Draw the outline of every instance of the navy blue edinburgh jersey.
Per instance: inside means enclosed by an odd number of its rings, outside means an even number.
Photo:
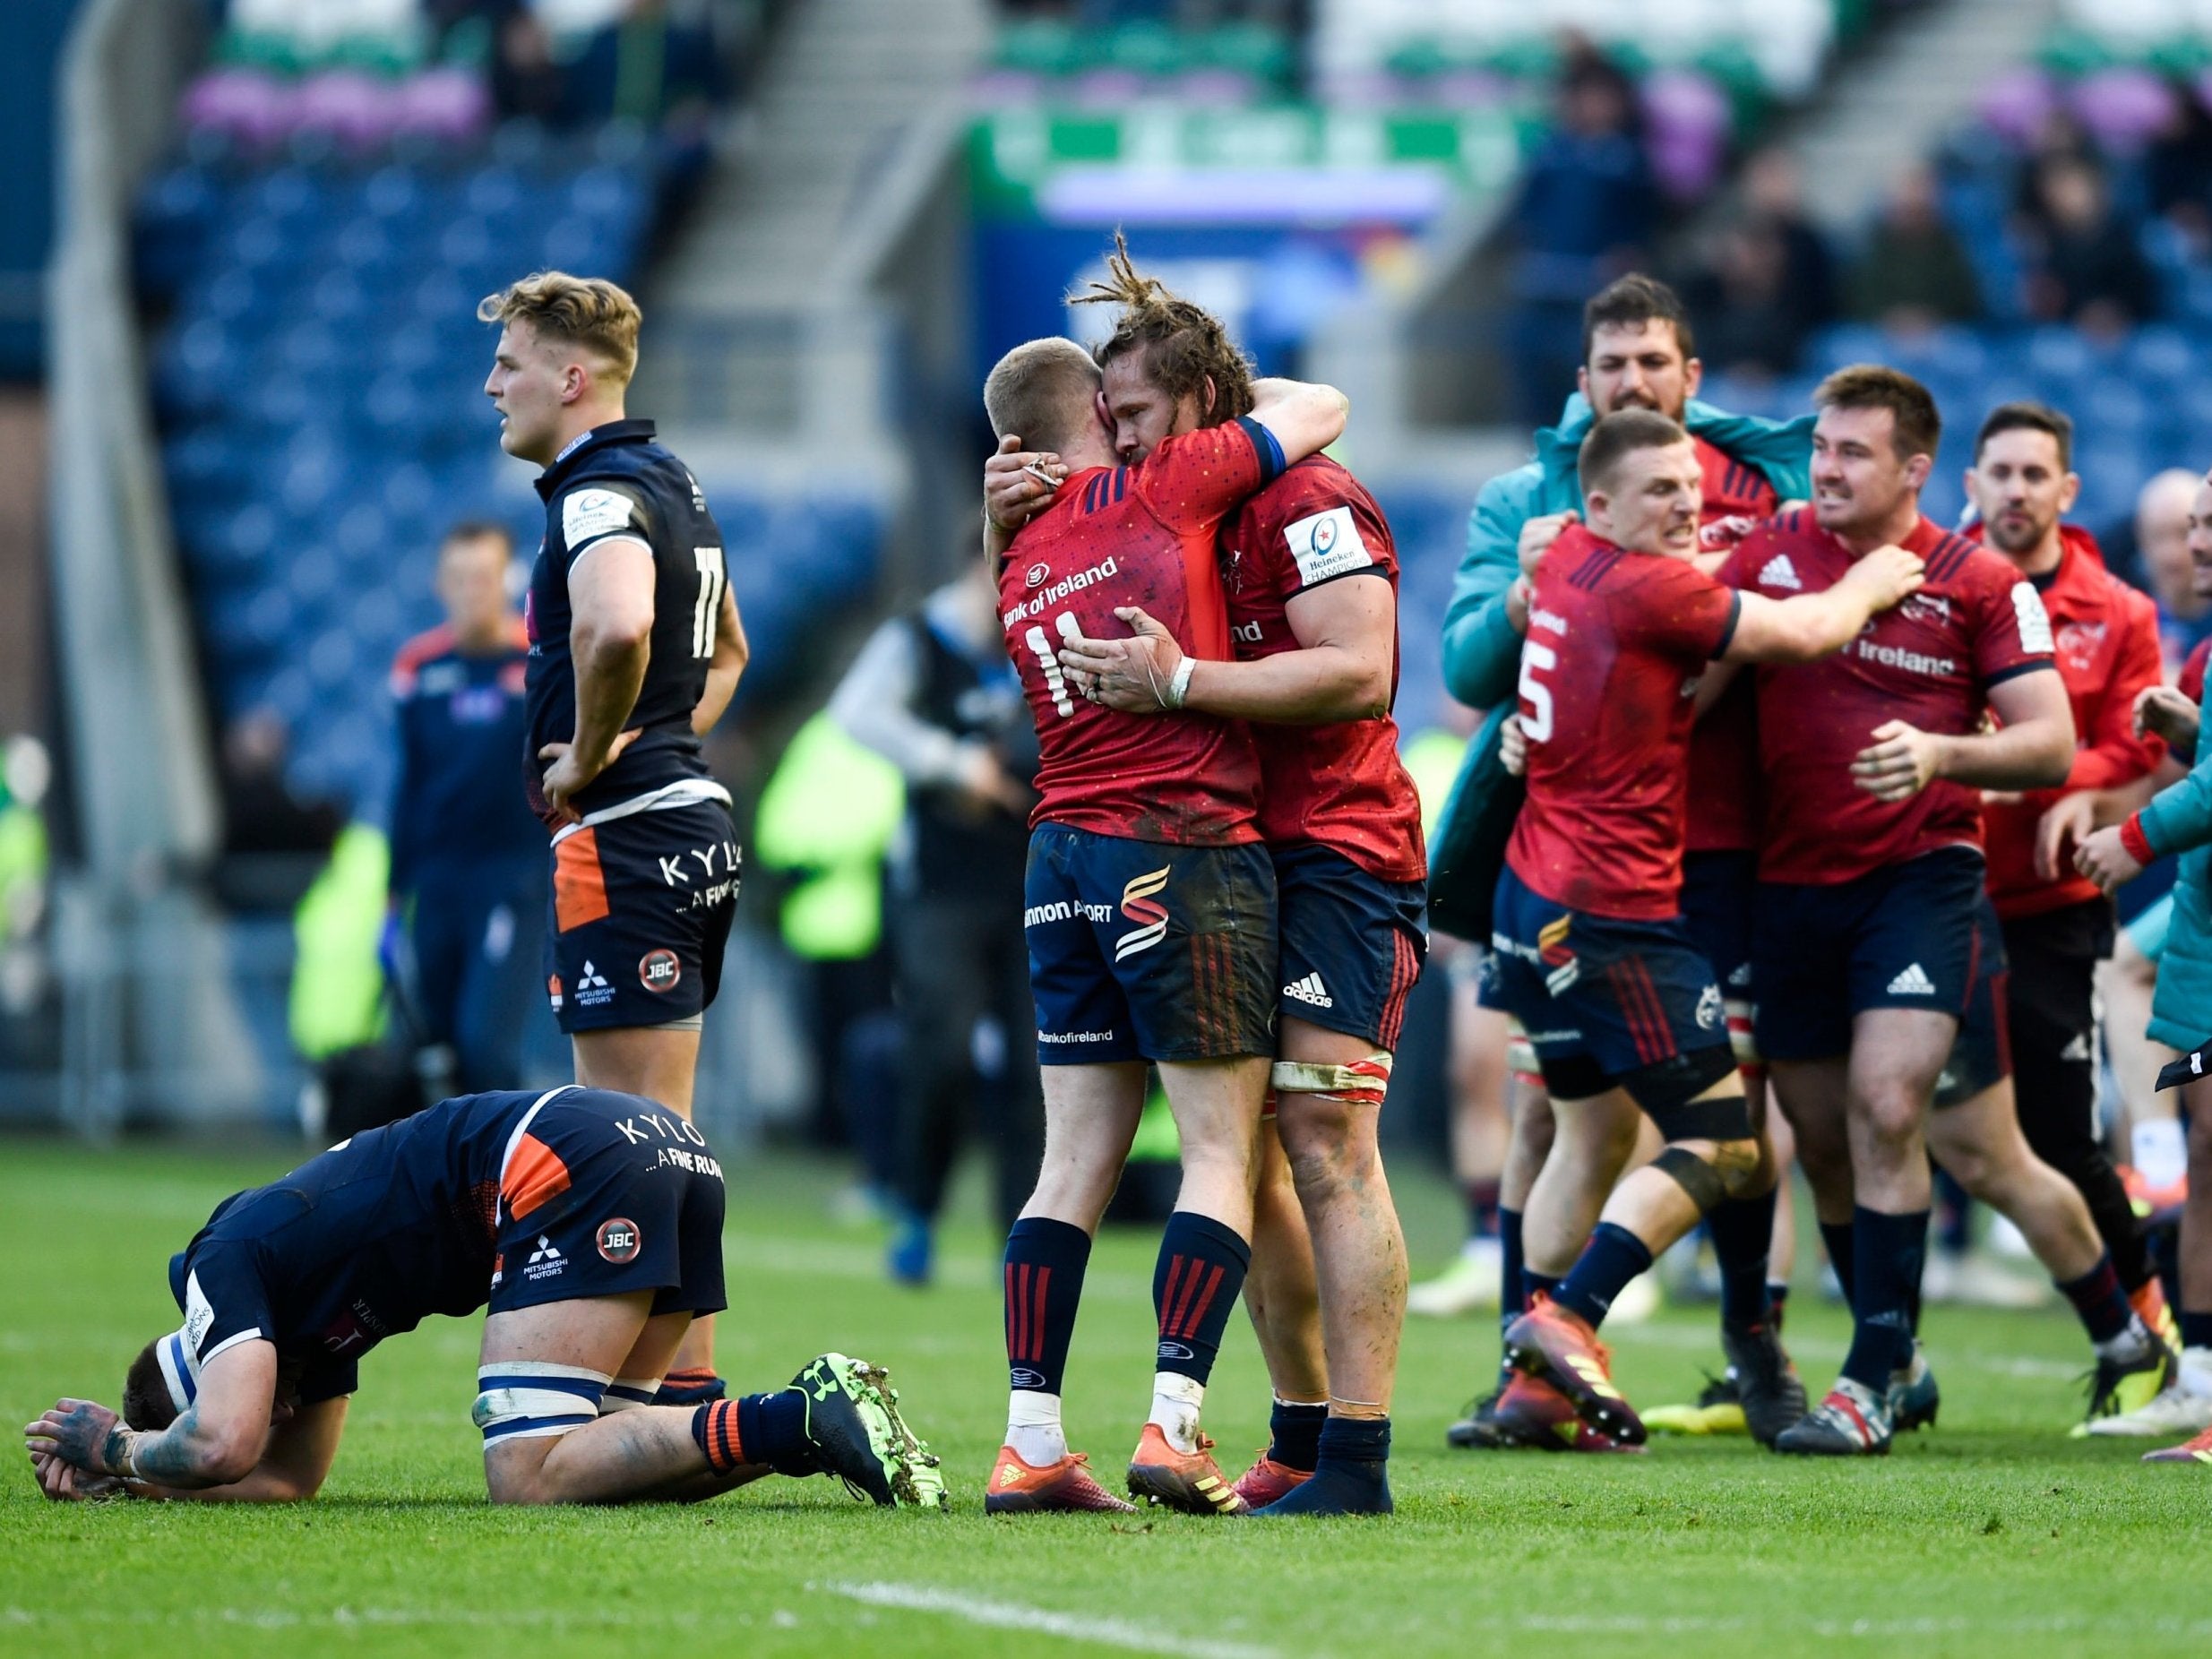
[[[571,1262],[562,1259],[590,1255],[572,1239],[576,1206],[598,1204],[605,1189],[590,1178],[608,1143],[638,1150],[625,1162],[642,1173],[672,1156],[684,1173],[720,1174],[701,1137],[675,1115],[635,1096],[571,1086],[552,1091],[500,1091],[458,1097],[339,1144],[272,1182],[227,1198],[168,1269],[194,1371],[231,1345],[257,1338],[271,1341],[303,1405],[355,1391],[358,1357],[383,1339],[412,1329],[429,1315],[466,1316],[496,1298],[503,1307],[603,1293],[582,1272],[627,1261],[636,1250]],[[547,1234],[570,1240],[565,1252],[550,1245]]]
[[[395,894],[411,894],[424,864],[543,855],[545,830],[508,784],[505,768],[527,735],[527,640],[518,621],[503,649],[478,657],[460,651],[450,627],[441,625],[406,642],[395,660],[391,680],[400,757],[392,807],[390,887]]]
[[[654,440],[654,425],[648,420],[624,420],[595,428],[571,443],[535,482],[547,511],[546,531],[531,575],[526,620],[530,642],[528,679],[529,736],[523,769],[532,810],[547,816],[539,787],[546,762],[537,758],[545,744],[572,741],[576,718],[568,579],[577,561],[597,542],[615,537],[640,540],[650,548],[656,572],[655,614],[646,675],[625,727],[641,735],[570,804],[584,816],[672,783],[707,775],[690,716],[704,692],[726,580],[722,536],[694,479],[679,460]]]

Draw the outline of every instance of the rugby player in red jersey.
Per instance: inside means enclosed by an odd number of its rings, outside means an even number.
[[[1375,1137],[1404,1009],[1425,953],[1425,866],[1416,792],[1398,757],[1395,722],[1397,561],[1387,522],[1367,491],[1334,460],[1314,455],[1263,488],[1222,529],[1218,546],[1237,660],[1193,666],[1183,709],[1251,719],[1261,769],[1261,827],[1277,874],[1282,958],[1274,1134],[1265,1136],[1247,1299],[1276,1391],[1270,1448],[1236,1484],[1247,1501],[1270,1514],[1387,1512],[1389,1418],[1407,1277],[1404,1246]],[[1120,245],[1091,297],[1124,307],[1115,331],[1097,350],[1119,452],[1138,460],[1167,437],[1233,418],[1251,403],[1250,366],[1215,318],[1139,274]],[[1171,632],[1140,608],[1120,613],[1131,637],[1086,640],[1062,649],[1062,666],[1109,706],[1140,714],[1166,712],[1158,693],[1186,660]],[[1042,493],[1009,458],[994,458],[986,474],[995,514],[1015,520]]]
[[[1493,902],[1494,997],[1528,1031],[1564,1136],[1584,1113],[1615,1115],[1630,1102],[1651,1118],[1667,1144],[1657,1160],[1629,1175],[1605,1202],[1589,1241],[1554,1293],[1538,1294],[1505,1338],[1518,1376],[1494,1409],[1519,1438],[1575,1439],[1578,1421],[1621,1445],[1640,1444],[1645,1427],[1612,1381],[1596,1330],[1620,1289],[1724,1200],[1750,1194],[1765,1170],[1727,1032],[1718,977],[1691,938],[1681,907],[1694,697],[1713,660],[1804,662],[1844,648],[1874,615],[1919,586],[1920,560],[1895,547],[1876,552],[1826,592],[1777,603],[1734,593],[1697,567],[1703,469],[1680,425],[1650,410],[1625,410],[1598,421],[1584,442],[1579,463],[1588,527],[1570,526],[1542,556],[1530,593],[1518,713],[1528,787]],[[1795,1379],[1770,1325],[1728,1334],[1754,1433],[1782,1414]]]
[[[1158,1063],[1182,1141],[1183,1188],[1161,1243],[1153,1291],[1159,1328],[1152,1411],[1129,1468],[1130,1491],[1193,1513],[1235,1514],[1247,1506],[1216,1466],[1198,1426],[1205,1384],[1249,1265],[1254,1148],[1274,1044],[1275,882],[1257,828],[1259,771],[1250,736],[1239,722],[1201,714],[1165,725],[1118,711],[1079,692],[1057,657],[1070,640],[1118,631],[1117,610],[1140,606],[1192,645],[1158,694],[1173,706],[1183,702],[1199,658],[1226,658],[1230,640],[1213,545],[1218,526],[1246,496],[1339,434],[1347,405],[1332,389],[1261,382],[1250,413],[1233,423],[1165,442],[1140,465],[1120,468],[1099,408],[1099,369],[1073,341],[1049,339],[1018,348],[993,368],[984,396],[994,430],[1060,454],[1071,470],[1049,505],[1017,531],[1001,563],[1001,615],[1040,737],[1025,909],[1046,1118],[1046,1145],[1037,1188],[1009,1237],[1004,1271],[1011,1394],[1008,1435],[986,1494],[988,1511],[1127,1509],[1090,1479],[1060,1425],[1061,1382],[1092,1234],[1117,1182],[1142,1108],[1146,1061]]]
[[[2062,790],[1985,795],[1983,811],[1988,890],[2001,924],[2007,966],[2003,1000],[2017,1118],[2035,1156],[2065,1176],[2079,1191],[2124,1289],[2147,1327],[2173,1339],[2176,1333],[2128,1193],[2096,1124],[2096,967],[2114,948],[2113,904],[2071,865],[2071,852],[2097,825],[2109,792],[2142,785],[2156,768],[2164,745],[2134,731],[2135,700],[2163,679],[2156,604],[2109,572],[2091,535],[2062,520],[2080,486],[2070,467],[2073,425],[2063,413],[2037,403],[2005,403],[1984,417],[1965,486],[1980,518],[1969,534],[2002,554],[2038,589],[2052,626],[2057,668],[2070,696],[2079,744]],[[2148,1365],[2127,1372],[2102,1364],[2082,1427],[2137,1410],[2159,1392],[2166,1366]],[[1931,1135],[1953,1129],[1950,1112],[1931,1119]]]
[[[1876,546],[1899,544],[1928,560],[1924,588],[1829,661],[1761,670],[1757,683],[1769,795],[1754,943],[1758,1041],[1798,1142],[1857,1322],[1841,1379],[1819,1407],[1776,1440],[1783,1451],[1849,1456],[1887,1450],[1913,1362],[1912,1327],[1930,1203],[1924,1122],[1984,958],[2002,952],[1984,898],[1978,792],[2054,787],[2063,781],[2075,752],[2072,712],[2053,663],[2049,623],[2035,588],[2002,558],[1926,521],[1917,506],[1941,430],[1933,398],[1909,375],[1864,365],[1832,374],[1815,392],[1814,505],[1752,531],[1723,567],[1722,579],[1744,591],[1778,596],[1826,590]],[[2106,1261],[2091,1334],[2118,1339],[2136,1322]],[[2101,1255],[2089,1231],[2087,1272]]]

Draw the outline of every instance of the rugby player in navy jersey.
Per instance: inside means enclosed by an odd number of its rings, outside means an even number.
[[[527,634],[511,603],[506,580],[513,554],[512,537],[500,523],[476,520],[453,526],[440,546],[436,587],[447,620],[404,643],[393,664],[391,685],[400,755],[391,813],[391,914],[383,955],[393,962],[401,928],[410,947],[422,1041],[451,1047],[454,1084],[462,1093],[515,1087],[521,1080],[523,1012],[535,987],[545,889],[544,834],[513,782],[511,768],[526,735]]]
[[[1061,1385],[1091,1240],[1124,1164],[1143,1103],[1146,1061],[1157,1062],[1182,1141],[1183,1187],[1164,1234],[1153,1285],[1158,1327],[1152,1408],[1128,1470],[1131,1493],[1195,1513],[1239,1514],[1247,1505],[1216,1466],[1198,1425],[1206,1383],[1249,1265],[1254,1154],[1275,1038],[1275,872],[1259,842],[1259,764],[1243,724],[1209,714],[1161,723],[1078,694],[1056,653],[1069,640],[1118,631],[1117,612],[1140,606],[1190,641],[1192,652],[1160,687],[1165,701],[1182,703],[1199,658],[1229,657],[1228,619],[1214,552],[1216,529],[1244,499],[1342,431],[1346,401],[1330,388],[1261,382],[1251,411],[1234,423],[1164,441],[1142,463],[1120,468],[1099,406],[1099,369],[1074,341],[1048,339],[1017,348],[994,367],[984,391],[994,429],[1056,451],[1072,468],[1049,505],[998,547],[1002,622],[1040,739],[1024,912],[1046,1116],[1046,1147],[1037,1187],[1009,1236],[1005,1264],[1010,1424],[986,1500],[989,1511],[1126,1509],[1089,1477],[1061,1426]]]
[[[1335,460],[1315,454],[1260,488],[1222,528],[1217,544],[1236,661],[1197,661],[1183,706],[1192,713],[1249,718],[1261,772],[1259,826],[1275,869],[1282,938],[1273,1121],[1263,1139],[1247,1300],[1275,1391],[1270,1448],[1235,1484],[1246,1502],[1270,1514],[1388,1511],[1389,1415],[1407,1285],[1404,1245],[1375,1137],[1404,1009],[1425,953],[1425,864],[1416,796],[1397,753],[1397,727],[1390,717],[1397,671],[1397,558],[1387,522],[1370,494]],[[1251,366],[1215,317],[1139,273],[1118,241],[1106,281],[1084,298],[1123,307],[1115,330],[1095,351],[1120,458],[1140,463],[1164,440],[1233,420],[1252,405]],[[1185,659],[1171,632],[1143,609],[1119,612],[1123,637],[1083,639],[1061,649],[1061,665],[1109,707],[1141,716],[1168,713],[1151,688],[1172,683]],[[994,517],[1018,523],[1046,492],[1007,454],[986,467]]]
[[[528,593],[529,752],[523,764],[530,803],[553,833],[548,997],[572,1044],[579,1082],[641,1095],[690,1118],[702,1012],[716,993],[738,885],[738,853],[727,791],[708,775],[700,744],[727,707],[746,661],[746,642],[727,579],[722,536],[692,474],[624,408],[641,318],[633,299],[614,283],[547,271],[484,299],[478,315],[503,328],[485,389],[503,417],[502,449],[544,468],[535,482],[547,515]],[[671,1403],[717,1396],[709,1319],[693,1328],[668,1377]]]
[[[703,1135],[658,1103],[571,1084],[542,1094],[503,1092],[461,1096],[343,1142],[274,1182],[227,1198],[168,1268],[183,1325],[147,1345],[128,1368],[120,1410],[65,1397],[24,1430],[34,1472],[47,1496],[294,1502],[316,1495],[336,1454],[362,1354],[436,1313],[459,1318],[487,1305],[472,1420],[483,1434],[487,1491],[498,1503],[609,1502],[705,1499],[766,1474],[832,1474],[881,1506],[942,1508],[937,1462],[900,1420],[887,1372],[839,1354],[821,1354],[783,1389],[681,1407],[653,1404],[661,1377],[693,1320],[723,1307],[723,1174]]]

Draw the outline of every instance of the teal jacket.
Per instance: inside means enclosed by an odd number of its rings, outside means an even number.
[[[1460,562],[1443,628],[1443,670],[1446,686],[1457,700],[1476,709],[1493,709],[1514,693],[1522,638],[1507,617],[1504,595],[1518,573],[1518,541],[1522,526],[1531,518],[1581,507],[1575,467],[1581,443],[1594,421],[1593,410],[1579,391],[1568,400],[1560,424],[1535,434],[1536,458],[1484,486],[1470,516],[1467,549]],[[1688,431],[1765,477],[1783,499],[1809,499],[1812,415],[1783,423],[1730,414],[1692,399],[1684,412]]]
[[[2173,897],[2173,915],[2165,950],[2160,958],[2149,1036],[2187,1053],[2212,1041],[2212,742],[2199,741],[2196,759],[2188,776],[2161,792],[2141,810],[2137,823],[2152,850],[2160,856],[2179,855],[2180,860]]]
[[[1447,688],[1460,702],[1490,711],[1487,724],[1472,744],[1431,839],[1431,885],[1439,916],[1486,917],[1494,870],[1485,848],[1494,838],[1483,830],[1484,801],[1496,775],[1494,769],[1479,776],[1485,756],[1496,752],[1499,726],[1513,706],[1522,637],[1507,616],[1505,594],[1519,572],[1518,542],[1528,519],[1581,506],[1575,469],[1580,444],[1596,417],[1579,392],[1569,398],[1559,425],[1536,433],[1534,460],[1484,486],[1470,516],[1467,549],[1460,562],[1443,627],[1443,674]],[[1729,414],[1691,399],[1683,421],[1692,434],[1760,472],[1785,500],[1809,498],[1812,415],[1782,423]]]

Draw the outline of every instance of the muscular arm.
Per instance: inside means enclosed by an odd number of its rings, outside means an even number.
[[[1777,601],[1749,590],[1740,592],[1737,623],[1723,657],[1733,662],[1804,663],[1842,649],[1874,615],[1895,606],[1922,585],[1924,564],[1918,557],[1893,546],[1868,552],[1829,589]]]
[[[2074,725],[2062,679],[2054,670],[2036,670],[2005,680],[1989,690],[1989,702],[2002,724],[1996,732],[1940,738],[1937,776],[1983,789],[2012,790],[2054,787],[2063,783],[2076,751]]]
[[[1266,426],[1284,452],[1286,466],[1321,451],[1340,435],[1348,418],[1349,402],[1343,393],[1330,386],[1278,379],[1261,379],[1254,382],[1252,417]]]
[[[571,643],[578,712],[573,744],[581,757],[606,757],[634,706],[649,664],[654,613],[655,573],[650,552],[644,543],[627,537],[611,537],[591,545],[572,566],[569,581],[572,607]]]
[[[701,698],[692,714],[692,730],[702,738],[718,723],[731,700],[749,660],[749,645],[732,591],[725,585],[722,592],[712,654]]]
[[[342,1432],[349,1400],[341,1397],[299,1408],[293,1415],[270,1431],[267,1444],[258,1462],[243,1479],[226,1484],[196,1489],[165,1485],[136,1479],[125,1483],[131,1496],[148,1500],[212,1502],[298,1502],[314,1498],[327,1476]]]
[[[1285,612],[1300,649],[1251,661],[1198,661],[1194,666],[1184,707],[1215,715],[1297,725],[1323,724],[1376,718],[1389,711],[1397,616],[1388,580],[1355,576],[1333,581],[1292,597]]]
[[[256,1339],[239,1343],[211,1359],[199,1374],[199,1393],[193,1404],[165,1430],[139,1431],[125,1427],[115,1413],[93,1402],[65,1398],[26,1429],[26,1448],[35,1457],[47,1457],[88,1475],[118,1477],[177,1491],[236,1484],[253,1474],[269,1440],[277,1376],[277,1354],[272,1343]]]

